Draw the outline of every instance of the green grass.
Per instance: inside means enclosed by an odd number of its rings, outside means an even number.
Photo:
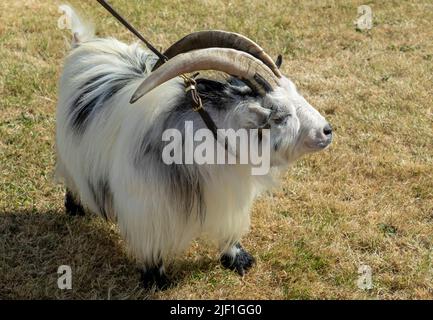
[[[65,216],[63,205],[64,189],[53,181],[55,158],[54,136],[57,83],[70,35],[57,27],[59,3],[39,0],[4,0],[0,5],[0,298],[123,299],[219,298],[304,299],[342,298],[378,299],[433,298],[433,36],[433,6],[430,1],[245,1],[236,0],[164,1],[110,0],[115,7],[160,48],[166,48],[180,37],[192,31],[215,28],[238,32],[251,37],[275,57],[281,52],[284,57],[282,71],[296,83],[302,93],[329,121],[335,129],[335,141],[327,151],[306,157],[287,172],[280,187],[257,200],[252,212],[252,229],[242,243],[257,259],[257,264],[243,279],[218,265],[216,249],[198,241],[168,269],[176,281],[173,288],[159,293],[143,291],[140,286],[136,265],[128,255],[115,227],[96,217],[72,218]],[[128,42],[137,41],[96,3],[69,1],[94,21],[99,35],[115,37]],[[368,3],[373,11],[374,25],[372,30],[359,32],[354,27],[357,6]],[[73,272],[73,290],[63,292],[57,288],[57,267],[70,264]],[[373,289],[367,291],[357,288],[358,269],[361,264],[370,265],[373,273]]]

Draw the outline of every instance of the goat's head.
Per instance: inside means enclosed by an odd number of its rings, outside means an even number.
[[[271,135],[271,160],[273,165],[281,165],[294,160],[307,153],[321,150],[327,147],[332,141],[332,131],[331,127],[318,111],[311,106],[297,91],[294,84],[279,71],[282,60],[280,55],[275,63],[254,41],[241,35],[222,31],[213,30],[193,33],[180,40],[173,45],[164,53],[170,60],[163,65],[161,60],[156,63],[151,74],[145,79],[133,95],[131,102],[134,102],[157,86],[179,75],[202,70],[212,70],[221,71],[233,76],[250,88],[252,94],[248,98],[242,99],[233,107],[228,120],[232,122],[230,128],[269,128]]]

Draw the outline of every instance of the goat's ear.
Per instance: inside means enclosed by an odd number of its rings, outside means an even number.
[[[253,128],[260,128],[265,127],[268,123],[270,119],[271,114],[271,110],[266,108],[264,108],[257,103],[253,103],[248,105],[246,114],[244,117],[246,127]]]
[[[276,66],[280,69],[281,66],[283,61],[282,55],[281,54],[279,55],[278,56],[275,62]]]

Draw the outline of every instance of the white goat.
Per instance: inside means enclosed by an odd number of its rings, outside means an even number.
[[[204,234],[217,241],[222,253],[221,260],[224,266],[234,269],[241,275],[252,266],[255,259],[240,246],[239,242],[250,226],[250,208],[256,196],[271,185],[274,176],[303,154],[324,149],[332,141],[332,129],[325,120],[296,90],[294,84],[280,73],[275,63],[251,40],[236,34],[217,31],[199,32],[186,37],[166,51],[169,61],[161,65],[155,55],[134,44],[129,46],[114,39],[95,38],[69,6],[74,36],[73,47],[66,61],[61,79],[57,115],[57,173],[67,187],[65,204],[68,214],[83,214],[85,208],[117,223],[130,251],[143,268],[143,284],[163,287],[167,284],[163,264],[184,250],[192,240]],[[195,131],[206,127],[198,114],[191,109],[191,100],[187,95],[179,75],[204,69],[222,71],[233,76],[229,81],[197,79],[197,88],[206,109],[219,128],[247,129],[270,128],[271,172],[265,176],[251,176],[251,166],[243,164],[227,165],[166,165],[160,157],[166,143],[161,139],[165,129],[178,129],[183,133],[185,120],[193,122]],[[129,103],[131,98],[138,101],[134,104]]]

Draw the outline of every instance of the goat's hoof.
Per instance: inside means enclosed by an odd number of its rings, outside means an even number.
[[[160,271],[160,268],[154,267],[156,268],[152,268],[145,270],[140,270],[141,274],[141,283],[144,289],[150,290],[150,289],[154,288],[158,291],[162,291],[169,288],[171,283],[169,279],[165,274],[165,273]]]
[[[231,270],[235,270],[240,276],[244,276],[245,273],[253,266],[255,262],[255,258],[250,254],[246,251],[238,244],[237,247],[238,251],[234,257],[227,254],[223,254],[220,259],[222,266]]]
[[[75,200],[71,192],[67,190],[65,197],[65,204],[66,214],[70,216],[83,216],[86,214],[85,213],[84,209],[80,203]]]

